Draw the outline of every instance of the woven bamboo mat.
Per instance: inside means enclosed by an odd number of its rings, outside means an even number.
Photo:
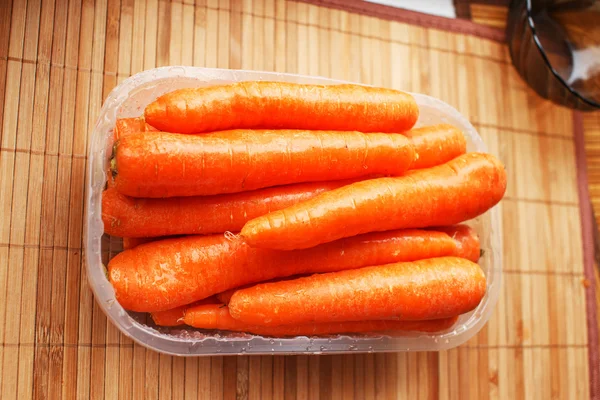
[[[0,386],[3,399],[52,398],[271,398],[437,398],[586,399],[595,391],[590,383],[590,348],[597,348],[586,312],[586,296],[594,280],[585,279],[582,231],[588,219],[580,217],[576,144],[572,113],[540,99],[524,86],[511,66],[504,44],[464,33],[451,33],[298,2],[269,0],[172,2],[161,0],[41,0],[0,0],[0,145]],[[510,185],[502,207],[504,233],[504,278],[501,299],[488,325],[472,340],[458,349],[436,353],[323,356],[175,358],[158,354],[132,343],[110,324],[95,303],[84,273],[82,247],[87,143],[104,98],[116,84],[142,69],[175,64],[291,72],[326,76],[430,94],[452,104],[473,122],[490,147],[507,165]]]

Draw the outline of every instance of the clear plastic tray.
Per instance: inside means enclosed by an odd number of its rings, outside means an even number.
[[[407,333],[391,336],[381,334],[373,335],[338,335],[325,338],[300,337],[279,339],[236,333],[211,332],[188,328],[158,328],[143,314],[126,312],[116,300],[113,289],[107,278],[101,255],[108,252],[108,241],[103,235],[103,224],[101,218],[101,194],[106,182],[106,172],[112,145],[112,130],[117,118],[141,116],[145,107],[158,96],[178,88],[205,86],[247,80],[262,80],[320,84],[333,84],[341,82],[324,78],[264,72],[213,69],[177,66],[152,69],[132,76],[113,89],[103,105],[90,142],[87,184],[87,217],[85,247],[88,279],[97,302],[112,322],[125,334],[141,345],[163,353],[187,356],[225,354],[321,354],[363,352],[434,351],[455,347],[465,342],[479,331],[488,320],[498,299],[501,282],[501,260],[502,236],[498,207],[469,222],[479,234],[484,255],[479,262],[487,278],[487,293],[479,306],[473,311],[460,317],[459,321],[450,330],[436,334]],[[468,150],[486,152],[486,146],[472,125],[456,110],[442,101],[420,94],[414,94],[420,109],[420,115],[417,125],[426,125],[444,122],[452,124],[463,130],[468,140]]]

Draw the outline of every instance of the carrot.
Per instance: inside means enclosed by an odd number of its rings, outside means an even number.
[[[439,231],[447,234],[451,238],[453,239],[453,243],[456,247],[451,255],[463,258],[477,263],[481,255],[480,240],[474,229],[466,225],[461,224],[459,225],[445,226],[432,228],[433,232]],[[432,258],[430,257],[422,257],[425,258]]]
[[[364,132],[400,132],[410,129],[417,120],[419,111],[416,102],[410,94],[394,90],[349,84],[324,86],[320,85],[308,85],[279,82],[255,82],[250,81],[224,85],[196,88],[181,89],[165,94],[145,108],[145,118],[150,124],[163,131],[186,133],[197,133],[242,128],[353,130]]]
[[[139,117],[135,118],[121,118],[116,120],[115,126],[113,130],[113,134],[114,140],[118,140],[120,138],[133,133],[149,131],[156,131],[156,129],[150,125],[145,122],[143,117]],[[109,188],[114,187],[114,179],[111,172],[110,166],[107,170],[107,187]]]
[[[102,216],[105,232],[111,235],[122,237],[153,237],[183,234],[202,234],[221,233],[227,231],[239,232],[248,220],[292,205],[309,199],[323,192],[356,182],[356,180],[322,182],[296,184],[225,195],[180,197],[160,199],[151,199],[135,198],[123,195],[113,188],[106,189],[102,195]]]
[[[123,118],[117,119],[113,132],[115,141],[123,137],[129,135],[133,133],[157,131],[157,129],[150,125],[146,123],[143,117],[139,117],[135,118]]]
[[[455,324],[457,317],[425,321],[400,321],[384,320],[372,321],[338,322],[314,324],[305,324],[290,326],[267,327],[258,325],[249,325],[233,318],[230,314],[228,307],[221,305],[202,305],[188,308],[185,312],[184,323],[197,328],[206,329],[213,329],[251,333],[266,336],[280,337],[293,336],[311,336],[344,333],[357,333],[391,331],[407,331],[436,332],[446,330]]]
[[[176,308],[168,310],[150,313],[155,324],[159,326],[170,326],[168,327],[176,326],[185,325],[184,318],[186,309],[190,306],[181,306]]]
[[[398,248],[402,248],[406,254],[411,254],[406,260],[415,260],[445,255],[452,255],[467,259],[477,263],[480,257],[480,243],[479,238],[474,230],[467,225],[455,225],[432,228],[427,234],[423,231],[413,230],[409,230],[403,231],[405,242],[399,243]],[[216,295],[216,297],[222,304],[228,304],[232,296],[236,291],[256,285],[254,282],[243,286],[227,290]],[[282,278],[275,278],[261,283],[277,282],[283,280],[297,279],[304,276],[300,275],[295,275]],[[372,239],[377,238],[376,234],[363,235]],[[382,239],[388,234],[383,234],[381,238]],[[414,242],[410,249],[410,242]],[[365,249],[356,251],[367,251],[366,247]],[[434,246],[439,250],[433,250]],[[420,236],[421,240],[417,240]]]
[[[466,153],[467,142],[464,135],[460,130],[453,126],[448,124],[439,124],[410,130],[402,133],[406,136],[411,139],[417,154],[416,160],[412,164],[411,169],[420,169],[433,167],[447,162],[461,155]]]
[[[442,257],[402,263],[398,263],[315,275],[294,280],[261,284],[234,292],[229,305],[231,316],[247,324],[271,326],[350,321],[393,319],[408,321],[447,318],[462,314],[472,310],[479,304],[486,291],[486,279],[480,267],[471,261],[455,257]]]
[[[349,179],[373,175],[400,175],[409,168],[415,157],[414,147],[404,135],[375,134],[365,134],[357,132],[307,131],[261,131],[237,130],[204,135],[183,135],[157,132],[131,135],[122,138],[116,145],[115,156],[112,161],[116,189],[123,194],[135,197],[169,197],[233,193],[292,183]]]
[[[478,259],[478,249],[467,249],[470,242],[473,246],[472,233],[467,227],[466,233],[461,233],[461,229],[456,229],[456,235],[432,230],[414,230],[379,232],[348,238],[309,249],[289,252],[252,248],[239,238],[227,239],[224,235],[202,236],[190,236],[151,242],[118,254],[108,262],[108,275],[120,304],[128,310],[149,312],[166,310],[187,304],[230,289],[275,278],[296,275],[329,272],[402,261],[411,261],[425,258],[452,255],[461,257],[476,253]]]
[[[411,140],[416,149],[415,161],[411,164],[411,169],[420,169],[442,164],[466,152],[466,142],[463,134],[459,130],[452,126],[447,124],[440,124],[411,130],[403,133]],[[137,118],[133,118],[132,121],[119,120],[116,122],[122,126],[119,129],[115,128],[115,137],[123,137],[139,131],[133,131],[141,125]],[[108,179],[109,183],[108,187],[114,187],[114,179],[109,169]],[[144,131],[153,131],[157,131],[149,125]]]
[[[219,302],[223,304],[228,304],[232,296],[235,291],[239,290],[253,286],[255,282],[249,284],[238,287],[224,291],[215,295]],[[264,281],[261,283],[276,282],[286,279],[296,279],[304,275],[295,275],[297,276],[292,276],[280,278],[280,277]]]
[[[151,313],[151,317],[156,325],[161,326],[177,326],[184,325],[184,319],[186,310],[190,308],[196,307],[200,307],[208,305],[214,305],[218,304],[218,300],[213,296],[208,298],[188,305],[178,307],[173,309]]]
[[[458,157],[445,164],[427,169],[411,171],[402,177],[380,178],[359,182],[323,193],[314,198],[251,220],[242,228],[241,235],[251,246],[287,250],[312,247],[318,244],[367,232],[453,224],[468,220],[482,214],[501,200],[506,190],[506,173],[502,164],[490,154],[470,153]]]

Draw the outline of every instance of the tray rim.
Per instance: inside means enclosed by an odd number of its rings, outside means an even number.
[[[320,354],[381,353],[407,351],[438,351],[457,347],[473,337],[488,321],[497,303],[500,291],[502,274],[502,228],[498,205],[487,211],[490,219],[492,246],[491,250],[492,264],[486,275],[488,282],[487,293],[482,302],[466,320],[456,325],[450,331],[439,334],[411,334],[395,337],[384,335],[376,335],[365,337],[361,335],[336,335],[331,338],[311,338],[304,336],[292,338],[264,338],[252,335],[226,336],[217,335],[203,338],[179,337],[165,334],[136,321],[116,301],[112,287],[106,277],[106,271],[101,259],[101,234],[94,230],[101,221],[100,196],[102,189],[98,187],[98,182],[106,182],[104,167],[106,152],[107,127],[113,126],[120,108],[132,92],[146,84],[163,79],[201,79],[207,82],[217,81],[262,80],[298,81],[327,84],[354,83],[322,77],[272,72],[180,66],[166,66],[143,71],[128,78],[112,90],[102,106],[89,144],[86,183],[86,220],[84,248],[88,281],[97,302],[110,321],[124,334],[140,345],[164,354],[184,356],[245,355],[252,354],[261,355]],[[418,100],[429,102],[461,123],[478,151],[486,152],[487,148],[473,126],[454,108],[442,101],[423,94],[411,93]]]

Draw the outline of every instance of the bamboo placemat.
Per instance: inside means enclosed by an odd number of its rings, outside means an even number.
[[[428,28],[298,2],[269,0],[173,2],[158,0],[41,0],[1,0],[0,7],[0,119],[2,127],[0,161],[0,380],[2,398],[235,398],[471,398],[586,399],[596,390],[590,379],[597,344],[589,341],[597,332],[587,319],[596,304],[585,299],[593,290],[594,280],[585,275],[582,230],[590,218],[580,216],[575,131],[572,112],[543,101],[523,84],[511,66],[506,47],[495,39]],[[87,143],[104,98],[117,83],[143,69],[177,64],[290,72],[319,75],[431,94],[455,106],[473,122],[490,147],[507,165],[509,186],[502,208],[504,232],[504,279],[501,298],[489,324],[472,340],[460,348],[439,353],[379,354],[375,355],[179,358],[161,355],[132,343],[108,322],[94,300],[85,277],[82,250]]]

